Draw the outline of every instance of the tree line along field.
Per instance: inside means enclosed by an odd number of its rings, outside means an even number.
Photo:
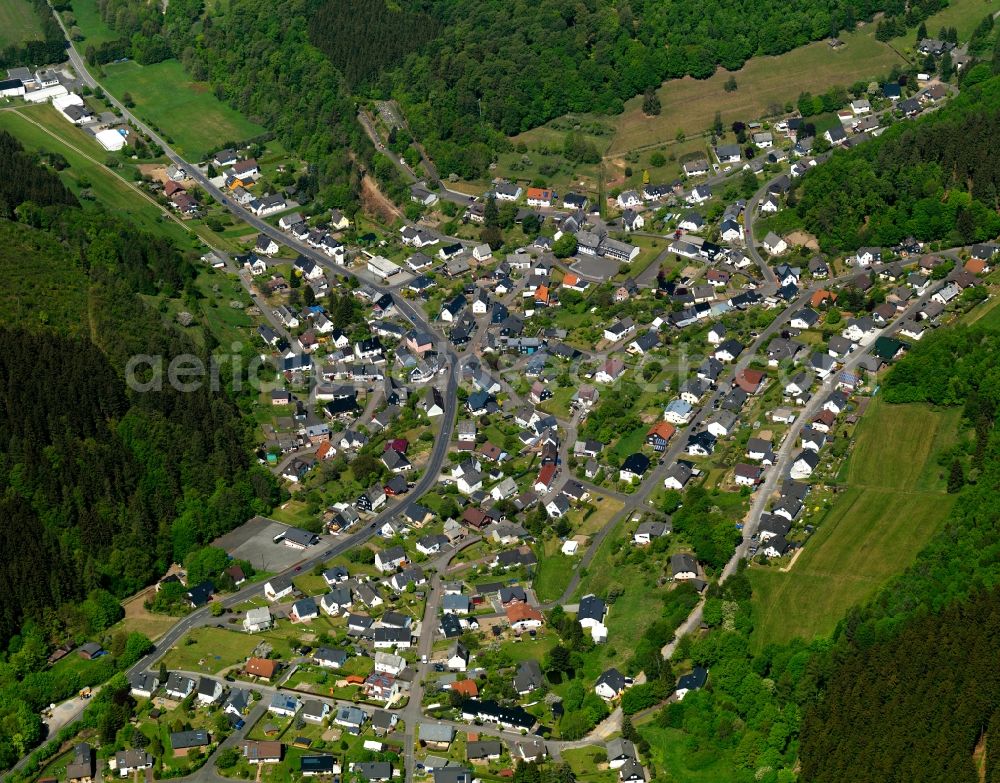
[[[71,13],[74,23],[73,27],[83,38],[83,44],[79,47],[81,54],[90,46],[97,47],[104,43],[116,40],[119,37],[101,17],[96,0],[74,0]],[[68,30],[71,25],[67,24]]]
[[[30,3],[25,0],[0,0],[0,49],[10,45],[17,45],[29,40],[40,40],[43,34],[40,22]]]
[[[1000,0],[950,0],[948,7],[928,18],[925,22],[929,36],[936,36],[941,27],[949,28],[954,26],[958,33],[959,41],[963,42],[967,40],[979,22],[988,14],[996,14],[1000,9]],[[892,44],[896,49],[906,48],[913,49],[916,42],[913,34],[894,39]]]
[[[886,75],[894,67],[907,65],[903,54],[912,53],[915,41],[912,33],[894,40],[888,44],[876,40],[874,23],[840,35],[846,46],[834,50],[824,41],[818,41],[774,57],[759,56],[751,59],[738,71],[732,73],[721,69],[708,79],[700,80],[689,77],[667,81],[657,91],[663,108],[661,115],[648,117],[641,110],[641,95],[627,102],[623,113],[612,119],[617,129],[605,151],[605,156],[612,157],[659,144],[672,144],[680,131],[688,135],[706,132],[719,112],[726,127],[736,120],[745,121],[767,115],[771,107],[795,100],[802,91],[820,93],[834,86],[847,86],[859,80],[872,80]],[[940,27],[956,27],[961,41],[965,40],[985,15],[1000,11],[1000,0],[951,0],[949,7],[926,20],[929,35],[935,35]],[[736,78],[738,89],[728,94],[723,87],[732,75]],[[536,131],[528,131],[512,138],[516,141],[536,139]]]
[[[751,567],[754,610],[754,646],[759,650],[769,643],[783,643],[798,637],[808,640],[831,633],[849,608],[870,598],[888,579],[904,570],[949,514],[955,498],[945,492],[943,474],[947,471],[936,464],[936,456],[956,442],[961,409],[936,410],[926,405],[890,405],[875,401],[861,423],[847,470],[847,483],[790,570],[784,573],[773,567]]]
[[[190,241],[190,236],[180,224],[168,219],[161,219],[164,210],[147,199],[100,163],[108,156],[93,139],[82,133],[59,116],[55,109],[47,104],[0,112],[0,128],[12,134],[29,150],[63,155],[69,165],[59,173],[68,188],[78,195],[85,189],[94,194],[96,203],[127,214],[143,229],[168,236],[184,246]],[[130,173],[126,167],[125,177]]]
[[[204,154],[229,142],[240,142],[262,135],[266,130],[216,98],[208,84],[193,81],[178,60],[167,60],[151,65],[142,66],[133,61],[106,65],[98,81],[119,100],[127,92],[134,102],[136,115],[160,129],[182,155],[200,160]],[[82,52],[120,37],[101,17],[95,0],[75,0],[72,11],[73,29],[84,38],[77,48]],[[20,0],[0,0],[1,4]]]
[[[660,115],[649,117],[643,114],[641,95],[626,103],[625,111],[617,119],[617,131],[607,154],[621,154],[633,149],[674,140],[680,130],[689,135],[706,131],[712,125],[716,112],[720,113],[725,127],[737,120],[745,121],[767,115],[770,106],[794,101],[802,91],[820,93],[835,85],[849,85],[861,79],[872,79],[889,72],[894,65],[905,65],[903,58],[887,45],[875,40],[875,25],[867,25],[857,31],[842,35],[845,46],[835,50],[824,41],[815,42],[776,57],[754,57],[738,71],[731,73],[722,69],[706,80],[697,80],[690,77],[665,82],[657,91],[663,108]],[[724,86],[731,77],[735,77],[738,89],[727,94]]]
[[[93,205],[105,206],[127,215],[141,228],[173,240],[179,247],[204,251],[203,243],[232,252],[241,247],[230,238],[214,232],[201,220],[182,221],[169,213],[131,183],[135,167],[126,160],[114,172],[103,164],[109,155],[95,140],[70,124],[50,105],[42,104],[0,112],[0,128],[14,135],[28,150],[61,155],[69,165],[58,174],[66,185],[75,195],[92,194],[93,201],[85,197],[81,203],[86,207]],[[218,299],[214,294],[204,301],[209,323],[224,336],[249,325],[245,314],[228,306],[228,298],[220,301],[220,307],[208,307],[208,302]],[[184,308],[178,301],[171,306],[175,312]]]

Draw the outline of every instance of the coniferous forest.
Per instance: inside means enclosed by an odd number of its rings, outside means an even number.
[[[4,281],[0,311],[0,513],[0,645],[7,653],[0,660],[0,767],[6,767],[40,737],[39,710],[69,696],[85,684],[74,670],[45,670],[45,659],[54,644],[98,637],[122,616],[119,601],[161,576],[169,564],[270,506],[276,489],[272,477],[252,463],[249,435],[231,395],[204,390],[183,394],[164,384],[162,392],[134,393],[125,384],[124,367],[134,354],[171,356],[200,352],[140,299],[139,294],[177,295],[193,282],[194,268],[172,243],[147,234],[96,209],[82,210],[53,173],[22,151],[16,141],[0,131],[0,272]],[[101,681],[139,657],[149,640],[126,639],[93,674]]]
[[[891,637],[866,645],[858,645],[839,655],[823,696],[805,716],[801,741],[802,779],[811,783],[839,783],[845,780],[863,780],[869,783],[909,783],[913,781],[971,783],[980,780],[973,752],[986,733],[986,754],[994,766],[1000,737],[995,732],[1000,721],[1000,677],[997,673],[996,652],[1000,636],[1000,590],[978,592],[967,602],[952,604],[938,614],[918,614]]]

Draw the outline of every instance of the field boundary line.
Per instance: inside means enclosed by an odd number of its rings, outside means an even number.
[[[108,173],[160,210],[161,214],[165,215],[190,233],[197,236],[195,231],[166,209],[150,196],[133,183],[128,181],[118,173],[95,159],[88,153],[80,149],[69,141],[61,137],[45,126],[25,114],[18,107],[11,110],[18,116],[35,126],[54,139]]]

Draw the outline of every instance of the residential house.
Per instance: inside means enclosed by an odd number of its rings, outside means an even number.
[[[338,669],[345,665],[349,656],[345,650],[321,646],[314,651],[313,655],[313,659],[316,664],[324,668],[329,668]]]
[[[642,200],[639,195],[635,190],[626,190],[621,192],[617,198],[617,204],[621,209],[636,208],[642,204]]]
[[[624,362],[620,359],[613,357],[609,357],[598,370],[595,374],[594,380],[600,383],[612,383],[623,375],[625,370]]]
[[[251,740],[245,740],[240,743],[240,753],[247,763],[253,765],[278,763],[282,760],[284,747],[280,741]]]
[[[94,751],[89,743],[84,742],[75,745],[72,757],[66,767],[66,780],[70,783],[92,783],[95,777],[96,768]]]
[[[196,689],[196,682],[191,678],[176,672],[171,672],[166,683],[165,688],[166,695],[170,698],[178,701],[182,701]]]
[[[395,546],[388,549],[376,553],[375,558],[375,564],[377,569],[384,574],[395,570],[406,563],[406,553],[402,546]]]
[[[817,453],[809,450],[802,450],[793,458],[790,473],[791,478],[796,479],[804,479],[809,477],[818,465],[819,458]]]
[[[293,622],[298,622],[307,623],[319,616],[319,611],[315,599],[311,597],[305,597],[293,603],[289,615],[289,619]]]
[[[704,687],[707,681],[708,671],[701,667],[695,667],[692,672],[679,678],[676,685],[674,693],[677,700],[682,700],[690,691],[700,689]]]
[[[622,463],[619,473],[620,480],[631,483],[636,479],[641,479],[649,468],[650,464],[649,458],[640,452],[636,452],[628,456]]]
[[[652,521],[648,520],[640,523],[633,535],[633,543],[637,545],[648,545],[655,539],[666,535],[670,533],[672,528],[669,522]]]
[[[186,731],[174,732],[169,735],[169,742],[175,757],[183,757],[188,755],[190,751],[203,748],[209,745],[209,735],[207,731],[203,730],[188,730]]]
[[[602,673],[598,678],[595,684],[595,692],[602,698],[609,701],[618,697],[625,690],[627,682],[627,678],[615,668],[610,668]]]
[[[698,567],[697,562],[694,557],[686,553],[675,553],[670,560],[670,565],[671,577],[675,580],[693,580],[698,578]]]
[[[113,758],[109,760],[109,766],[113,771],[117,772],[119,777],[125,778],[146,770],[152,769],[154,761],[153,756],[144,750],[136,749],[119,750]]]
[[[619,737],[611,740],[606,744],[606,751],[608,760],[608,764],[611,769],[620,769],[627,763],[636,761],[638,757],[633,743],[629,740],[624,738]]]
[[[662,421],[653,425],[647,433],[646,443],[652,446],[655,451],[661,452],[665,451],[670,440],[676,432],[675,426],[667,421]]]
[[[770,255],[779,255],[785,252],[789,248],[784,239],[778,236],[773,232],[769,232],[762,242],[763,246]]]

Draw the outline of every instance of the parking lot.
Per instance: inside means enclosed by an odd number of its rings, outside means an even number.
[[[570,269],[582,277],[589,280],[597,282],[603,282],[608,280],[616,274],[618,270],[618,263],[610,260],[591,256],[580,256],[577,261],[570,266]]]
[[[255,569],[275,573],[286,570],[307,557],[333,544],[334,538],[330,536],[322,536],[319,543],[304,550],[287,546],[284,542],[275,543],[273,538],[288,529],[289,525],[264,517],[257,516],[236,529],[214,541],[213,545],[224,549],[234,558],[248,561]]]
[[[393,101],[377,101],[376,104],[377,109],[384,123],[390,128],[402,128],[402,120]]]

